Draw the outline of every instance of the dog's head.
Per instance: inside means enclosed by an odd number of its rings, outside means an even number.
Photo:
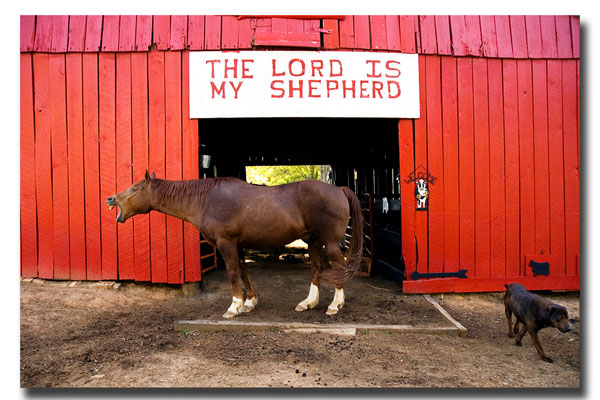
[[[567,309],[563,306],[553,304],[546,307],[547,316],[547,320],[550,326],[554,327],[558,329],[563,333],[571,331],[572,327],[568,317],[568,313]]]

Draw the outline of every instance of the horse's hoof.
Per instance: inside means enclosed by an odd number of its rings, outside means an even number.
[[[234,312],[228,310],[227,312],[222,315],[222,318],[229,319],[236,317],[238,314]]]
[[[245,312],[251,312],[256,307],[258,300],[257,296],[252,298],[247,298],[242,307],[240,310],[240,313]]]
[[[295,311],[300,312],[308,310],[308,307],[305,306],[301,304],[298,304],[295,309]]]
[[[338,313],[339,309],[340,308],[334,307],[328,307],[327,311],[326,312],[327,315],[334,315]]]

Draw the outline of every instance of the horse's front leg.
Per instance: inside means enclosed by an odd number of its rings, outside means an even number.
[[[228,276],[232,286],[232,302],[229,308],[222,316],[224,318],[233,318],[239,314],[243,306],[243,295],[240,283],[240,274],[238,250],[237,243],[227,240],[217,240],[217,247],[224,259]]]

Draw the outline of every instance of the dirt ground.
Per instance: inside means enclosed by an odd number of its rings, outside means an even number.
[[[87,282],[68,287],[71,282],[21,282],[21,386],[28,388],[54,387],[376,387],[439,388],[580,388],[580,331],[578,321],[570,333],[562,334],[555,329],[541,330],[540,339],[547,354],[555,361],[551,364],[540,360],[527,334],[518,348],[508,336],[501,293],[433,296],[453,317],[468,329],[467,337],[425,334],[403,334],[390,331],[360,330],[353,336],[338,336],[322,333],[285,332],[275,329],[267,331],[177,332],[173,330],[173,320],[218,319],[231,303],[230,287],[223,268],[205,274],[203,290],[198,294],[186,297],[179,286],[124,283],[118,288],[99,289]],[[246,321],[308,322],[323,325],[333,323],[406,324],[417,326],[453,326],[423,296],[402,294],[398,283],[378,277],[356,277],[346,289],[346,305],[335,317],[324,315],[333,294],[333,288],[322,287],[320,303],[316,309],[297,314],[293,307],[307,296],[310,280],[310,266],[301,259],[281,261],[268,259],[250,264],[250,273],[259,295],[258,309],[236,318]],[[571,318],[579,318],[579,293],[542,293],[552,300],[567,307]]]

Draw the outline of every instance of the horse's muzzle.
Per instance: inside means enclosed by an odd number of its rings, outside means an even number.
[[[125,220],[123,216],[123,212],[122,208],[114,196],[112,196],[107,198],[106,203],[108,207],[112,210],[115,206],[119,207],[119,213],[116,220],[118,222],[123,223]]]

